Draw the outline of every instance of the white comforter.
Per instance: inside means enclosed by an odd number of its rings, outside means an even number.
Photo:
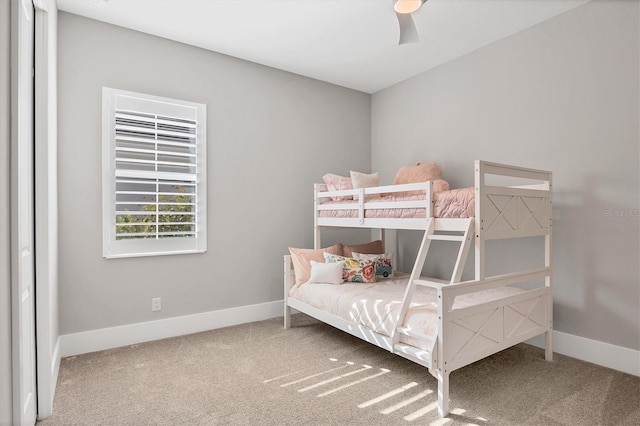
[[[374,284],[346,283],[340,285],[322,284],[303,284],[294,286],[288,296],[359,325],[364,326],[382,335],[390,336],[398,318],[401,302],[408,282],[408,278],[382,280]],[[424,341],[402,335],[399,341],[426,350],[432,350],[437,334],[437,306],[435,290],[423,287],[417,287],[405,321],[404,326],[429,337]],[[456,297],[452,309],[459,309],[519,293],[524,290],[512,287],[501,287]]]

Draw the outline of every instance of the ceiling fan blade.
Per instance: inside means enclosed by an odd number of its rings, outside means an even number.
[[[396,13],[399,25],[399,40],[398,44],[400,45],[419,42],[419,38],[418,34],[417,29],[413,20],[411,14],[404,14]]]

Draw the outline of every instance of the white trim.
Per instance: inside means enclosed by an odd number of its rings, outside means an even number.
[[[283,299],[278,301],[270,302],[202,313],[120,326],[64,335],[60,336],[60,350],[63,357],[104,350],[139,343],[189,334],[282,316]]]
[[[188,334],[277,317],[282,314],[283,301],[271,302],[160,320],[65,335],[60,336],[55,348],[53,360],[56,378],[61,357],[76,355],[154,340]],[[614,345],[561,332],[553,331],[554,349],[557,353],[637,376],[640,376],[640,351]],[[524,342],[544,349],[544,336],[541,335]]]
[[[197,253],[205,253],[207,248],[206,207],[206,166],[207,132],[206,121],[207,113],[205,104],[179,100],[103,87],[102,94],[102,204],[103,257],[110,259],[124,257]],[[156,179],[171,181],[188,181],[190,185],[195,184],[195,211],[191,214],[195,219],[195,229],[192,237],[160,238],[143,238],[117,239],[117,187],[118,177],[151,179],[147,184],[158,184]],[[195,149],[194,163],[189,163],[190,171],[172,172],[131,170],[118,168],[117,163],[123,159],[116,154],[125,152],[117,149],[117,144],[116,129],[120,127],[116,121],[120,111],[128,111],[146,113],[154,115],[153,123],[157,123],[158,115],[192,121],[195,134],[189,133],[190,139],[194,139],[195,144],[189,143],[189,149]],[[155,128],[149,135],[168,134]],[[127,158],[128,161],[142,162],[146,160]],[[148,164],[161,164],[157,158]],[[170,182],[161,182],[162,186]],[[154,193],[159,192],[157,186]],[[153,151],[158,152],[157,146]]]
[[[57,7],[54,0],[42,0],[35,3],[35,141],[35,237],[36,255],[35,260],[36,300],[36,360],[38,385],[37,418],[44,419],[52,414],[59,362],[58,343],[58,202],[57,157]]]
[[[11,124],[11,97],[16,95],[11,93],[12,89],[10,71],[12,66],[11,51],[13,47],[11,39],[12,9],[17,4],[0,1],[0,90],[3,94],[0,98],[0,425],[12,424],[12,385],[11,381],[12,373],[12,326],[11,303],[11,245],[9,236],[11,232],[11,197],[12,187],[10,166]]]
[[[54,399],[61,359],[60,353],[61,341],[59,335],[56,341],[52,354],[51,365],[51,378],[54,379],[50,384],[51,385],[50,394],[52,402]]]
[[[11,255],[12,347],[13,424],[35,424],[37,413],[37,406],[35,314],[36,293],[35,284],[35,246],[34,233],[35,225],[34,202],[35,195],[34,184],[34,82],[32,76],[34,69],[34,45],[35,13],[31,0],[20,0],[12,3],[15,7],[11,6],[11,48],[11,143],[10,148],[11,216],[10,251]]]
[[[553,331],[554,352],[577,359],[637,376],[640,376],[640,351],[574,335],[557,331]],[[525,342],[537,347],[544,348],[544,336],[538,336]]]

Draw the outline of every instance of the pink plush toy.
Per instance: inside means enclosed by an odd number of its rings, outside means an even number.
[[[434,192],[439,192],[449,190],[449,185],[446,181],[441,179],[441,168],[437,163],[431,162],[417,162],[415,166],[404,166],[399,169],[394,179],[393,184],[402,184],[422,182],[431,180],[433,183],[433,188]],[[422,191],[407,191],[404,195],[420,194]]]

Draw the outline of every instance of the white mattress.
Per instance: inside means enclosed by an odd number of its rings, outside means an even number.
[[[346,283],[340,285],[322,284],[303,284],[294,286],[291,290],[289,296],[317,308],[349,321],[366,327],[380,334],[389,336],[398,319],[401,301],[409,278],[382,280],[374,284]],[[435,290],[418,286],[403,326],[426,335],[429,339],[424,341],[402,335],[399,341],[426,350],[431,350],[437,335],[437,306]],[[463,308],[523,292],[520,288],[506,286],[464,295],[455,298],[453,309]]]

